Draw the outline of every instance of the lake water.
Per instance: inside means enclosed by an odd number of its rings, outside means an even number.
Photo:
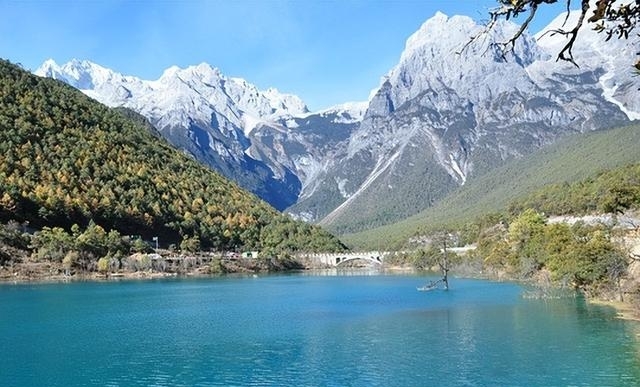
[[[293,275],[252,278],[226,278],[90,283],[0,285],[0,386],[403,386],[640,386],[640,352],[637,324],[618,320],[611,309],[587,305],[578,297],[550,301],[523,299],[520,285],[453,278],[450,291],[416,292],[428,278],[413,276],[343,276]]]

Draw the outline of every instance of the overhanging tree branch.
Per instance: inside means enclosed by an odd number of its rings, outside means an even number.
[[[572,50],[580,29],[582,26],[587,13],[589,9],[589,0],[582,0],[581,11],[578,21],[572,30],[568,31],[560,30],[554,30],[555,33],[564,35],[569,37],[569,41],[562,49],[557,56],[557,60],[562,60],[567,61],[573,64],[577,67],[579,67],[575,60],[574,61]],[[600,0],[601,3],[604,0]]]
[[[613,37],[628,39],[640,21],[640,0],[620,2],[616,0],[596,0],[593,9],[593,13],[589,18],[590,0],[581,0],[578,21],[569,29],[564,29],[571,12],[571,0],[563,0],[566,4],[567,15],[561,27],[548,31],[544,34],[567,36],[568,40],[559,52],[556,59],[569,62],[578,66],[573,54],[573,48],[582,27],[586,23],[592,23],[593,29],[606,34],[605,41],[609,40]],[[499,5],[496,9],[489,11],[490,18],[486,25],[484,30],[475,36],[471,37],[468,43],[462,48],[461,52],[476,41],[481,36],[488,34],[495,26],[499,19],[507,20],[523,15],[528,16],[515,34],[507,41],[493,44],[501,46],[503,57],[509,50],[513,50],[518,39],[520,39],[535,17],[540,6],[550,5],[558,2],[560,0],[496,0]],[[636,69],[640,71],[640,59],[635,64]]]

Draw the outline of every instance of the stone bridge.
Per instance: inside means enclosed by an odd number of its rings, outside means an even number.
[[[356,252],[334,253],[307,254],[297,257],[309,262],[311,264],[318,266],[322,266],[339,267],[344,265],[348,262],[356,261],[357,260],[364,261],[373,266],[381,266],[384,262],[384,258],[390,253],[384,252]]]

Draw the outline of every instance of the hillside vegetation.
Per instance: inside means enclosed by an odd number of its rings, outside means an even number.
[[[626,210],[635,207],[640,201],[640,164],[634,164],[599,173],[595,177],[572,183],[553,184],[547,186],[513,202],[509,209],[510,213],[515,214],[531,208],[548,215],[583,215],[597,213],[622,213]]]
[[[486,174],[471,180],[465,185],[432,207],[398,223],[356,234],[345,235],[341,238],[349,245],[359,248],[393,249],[405,246],[409,238],[447,227],[460,227],[476,218],[492,213],[504,211],[513,203],[513,210],[533,206],[549,213],[556,212],[563,215],[567,211],[583,212],[605,210],[604,204],[597,206],[586,204],[579,210],[578,195],[598,196],[607,189],[614,187],[619,190],[625,190],[629,183],[625,180],[627,175],[634,167],[615,173],[609,177],[594,177],[599,173],[640,162],[640,127],[636,125],[584,134],[573,135],[529,156],[513,161]],[[576,195],[569,195],[566,184],[583,180],[587,181],[603,179],[600,188],[585,191],[575,188]],[[565,207],[565,210],[549,211],[552,207],[535,206],[536,196],[527,199],[526,196],[548,185],[552,185],[546,193],[537,193],[538,197],[548,197],[555,206]],[[570,206],[566,201],[576,202]]]
[[[522,196],[498,212],[477,217],[458,224],[439,224],[440,229],[426,231],[410,245],[409,253],[398,257],[399,263],[410,263],[416,267],[429,267],[434,260],[444,255],[440,249],[443,238],[448,246],[475,245],[476,249],[468,249],[464,255],[455,257],[456,262],[463,270],[471,268],[474,273],[487,273],[521,279],[535,279],[541,289],[529,296],[538,297],[554,296],[543,286],[552,282],[582,290],[592,296],[607,299],[627,300],[636,304],[640,303],[640,282],[636,274],[638,265],[637,257],[629,259],[632,250],[639,240],[640,222],[637,215],[640,208],[640,162],[615,168],[581,180],[548,185]],[[572,215],[571,223],[548,218],[557,215]],[[600,217],[574,217],[589,214],[607,214]],[[613,215],[624,214],[622,218]]]
[[[57,227],[70,231],[75,223],[82,229],[99,227],[106,231],[115,231],[123,235],[139,235],[146,239],[158,236],[162,244],[177,243],[187,240],[196,240],[203,248],[224,249],[259,249],[274,255],[298,251],[339,250],[344,248],[336,238],[319,228],[295,221],[279,213],[233,183],[201,165],[158,138],[155,131],[129,112],[107,108],[76,90],[60,82],[35,76],[6,61],[0,61],[0,221],[28,222],[30,230]]]

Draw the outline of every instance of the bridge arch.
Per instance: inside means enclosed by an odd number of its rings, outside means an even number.
[[[356,260],[361,260],[373,266],[383,266],[385,258],[390,255],[388,252],[371,251],[369,252],[353,252],[309,254],[299,256],[299,258],[322,267],[337,267],[345,265],[349,262]]]
[[[335,261],[335,265],[336,267],[340,267],[347,263],[348,262],[350,262],[358,260],[365,261],[372,264],[377,265],[382,265],[382,260],[378,257],[356,256],[347,256],[345,257],[336,257]]]

